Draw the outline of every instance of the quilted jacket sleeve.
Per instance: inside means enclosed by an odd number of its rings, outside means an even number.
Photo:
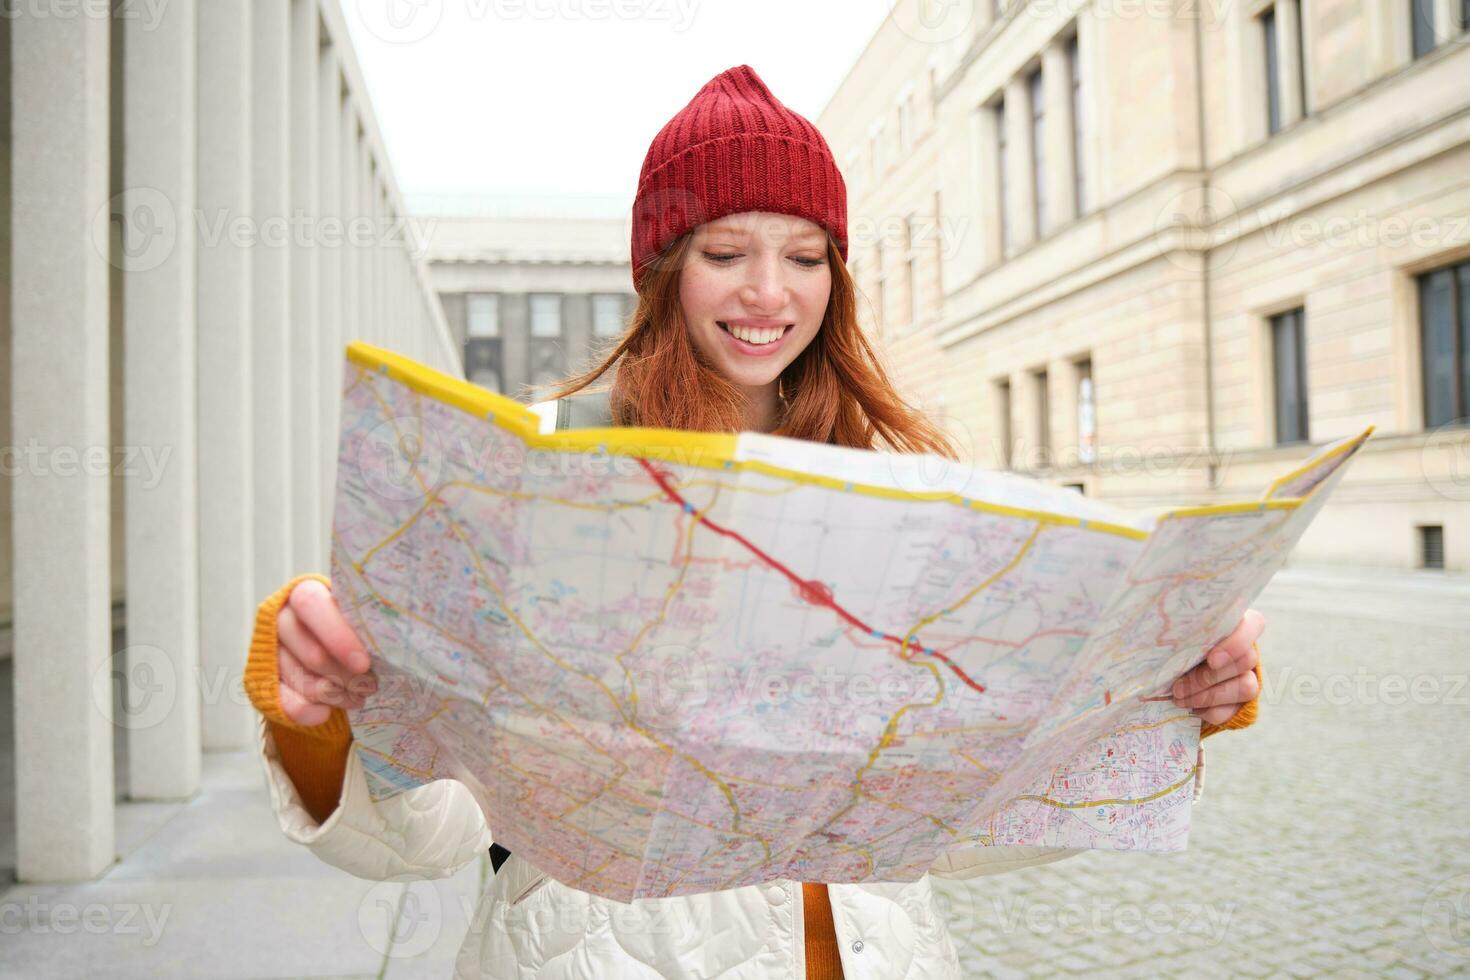
[[[283,765],[271,731],[262,717],[256,727],[256,742],[264,762],[271,801],[279,825],[288,838],[309,848],[318,858],[357,877],[375,880],[409,880],[448,877],[487,850],[491,842],[490,834],[469,788],[454,780],[439,780],[376,803],[370,800],[364,772],[356,751],[349,752],[338,807],[320,824],[309,813]]]
[[[324,577],[312,575],[294,578],[260,605],[245,674],[245,688],[258,712],[255,735],[277,821],[288,838],[306,846],[325,862],[359,877],[375,880],[429,879],[449,876],[488,849],[491,837],[470,790],[457,780],[439,780],[376,803],[369,798],[366,779],[345,713],[335,708],[327,723],[303,727],[286,717],[280,707],[276,619],[295,585],[309,576],[330,585]]]

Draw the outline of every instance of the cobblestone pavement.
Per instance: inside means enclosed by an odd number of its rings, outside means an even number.
[[[1369,575],[1354,580],[1286,570],[1256,603],[1268,618],[1261,645],[1265,683],[1260,721],[1250,730],[1222,733],[1208,740],[1204,796],[1195,810],[1189,851],[1167,855],[1090,852],[1062,861],[1001,876],[939,884],[967,977],[1086,973],[1107,976],[1470,976],[1470,589],[1425,578],[1395,582],[1387,596]]]

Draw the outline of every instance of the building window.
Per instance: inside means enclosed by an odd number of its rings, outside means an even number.
[[[898,106],[897,115],[898,134],[900,150],[905,152],[913,146],[915,138],[914,129],[914,97],[912,93],[906,93],[901,98]]]
[[[1013,440],[1011,406],[1011,387],[1008,379],[1000,379],[995,382],[995,403],[997,422],[996,430],[999,441],[999,456],[1002,466],[1008,469],[1012,467]]]
[[[532,337],[553,338],[560,337],[562,328],[561,303],[561,296],[557,294],[533,294],[530,298],[530,332]]]
[[[874,127],[869,136],[871,173],[871,180],[874,184],[881,178],[884,172],[885,162],[883,158],[883,127],[879,125]]]
[[[1030,76],[1029,85],[1031,116],[1031,143],[1033,166],[1032,179],[1034,190],[1036,236],[1041,238],[1047,225],[1046,170],[1044,119],[1045,106],[1042,73],[1039,69]]]
[[[1265,10],[1258,18],[1260,24],[1266,79],[1266,87],[1268,134],[1276,134],[1282,127],[1282,107],[1280,66],[1278,56],[1276,10],[1274,6]]]
[[[1081,216],[1087,212],[1085,154],[1085,120],[1082,93],[1082,81],[1078,38],[1074,35],[1067,44],[1067,56],[1071,86],[1072,142],[1074,188],[1077,215]]]
[[[1097,451],[1096,416],[1095,398],[1091,359],[1087,358],[1076,363],[1077,388],[1076,396],[1077,412],[1077,430],[1078,462],[1082,464],[1091,464],[1096,461]]]
[[[886,275],[884,265],[884,255],[883,244],[880,239],[875,245],[874,259],[875,279],[875,298],[876,314],[875,331],[878,336],[882,336],[885,312]]]
[[[905,221],[907,240],[907,253],[906,268],[908,287],[908,319],[911,327],[919,322],[919,293],[917,271],[918,260],[917,239],[915,228],[916,219],[911,215]]]
[[[1275,403],[1275,435],[1277,444],[1283,445],[1308,441],[1308,415],[1304,339],[1304,310],[1299,308],[1270,318],[1273,358],[1273,383]]]
[[[504,385],[502,367],[502,341],[497,337],[473,337],[466,341],[464,355],[465,367],[469,380],[479,386],[495,392],[504,392]]]
[[[1296,3],[1288,8],[1295,18],[1294,29],[1295,42],[1293,70],[1297,81],[1297,103],[1296,108],[1300,117],[1305,118],[1307,114],[1307,93],[1308,73],[1305,52],[1305,26],[1303,22],[1302,9],[1303,0]]]
[[[1036,463],[1038,467],[1048,466],[1050,459],[1050,408],[1048,372],[1044,368],[1033,372],[1034,383],[1037,443]]]
[[[467,298],[467,337],[472,338],[495,338],[500,336],[499,311],[499,296],[492,294],[470,294]]]
[[[1265,75],[1267,127],[1269,136],[1279,132],[1288,121],[1288,107],[1293,119],[1306,116],[1306,78],[1304,46],[1300,3],[1268,6],[1258,17]],[[1280,33],[1286,29],[1294,44],[1283,60]],[[1295,85],[1291,92],[1291,106],[1287,105],[1288,83]]]
[[[1442,570],[1445,566],[1443,531],[1443,525],[1418,525],[1417,529],[1419,538],[1420,562],[1420,568]]]
[[[1470,261],[1458,265],[1433,271],[1419,277],[1422,367],[1425,425],[1431,427],[1465,421],[1470,415]]]
[[[1408,0],[1410,8],[1411,24],[1412,54],[1415,59],[1422,57],[1435,49],[1435,10],[1436,0]]]
[[[619,336],[624,330],[623,313],[624,300],[620,294],[596,294],[592,297],[593,317],[593,332],[596,337],[607,338]]]
[[[937,302],[942,302],[943,294],[943,266],[945,242],[944,243],[941,203],[941,192],[935,191],[933,203],[934,213],[934,294]]]
[[[993,109],[997,149],[997,168],[999,203],[999,214],[1002,250],[1003,255],[1008,255],[1012,248],[1012,222],[1010,214],[1011,206],[1008,183],[1008,156],[1006,106],[1003,99],[998,101]]]

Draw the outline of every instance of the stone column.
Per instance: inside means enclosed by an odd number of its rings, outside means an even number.
[[[1023,249],[1035,241],[1038,232],[1036,227],[1031,130],[1031,103],[1026,76],[1018,75],[1009,80],[1005,87],[1006,163],[1007,201],[1003,202],[1011,231],[1012,252]]]
[[[1001,182],[999,148],[999,130],[995,106],[981,106],[973,115],[975,155],[977,162],[978,203],[977,226],[964,228],[964,234],[977,236],[983,259],[973,267],[983,268],[1000,262],[1004,256],[1002,221],[1002,209],[1006,206],[1001,197]]]
[[[1013,429],[1016,435],[1016,447],[1012,455],[1012,467],[1018,470],[1031,471],[1046,465],[1047,455],[1044,449],[1045,443],[1043,427],[1050,423],[1039,409],[1040,397],[1039,379],[1036,373],[1030,369],[1013,372],[1011,379]]]
[[[1051,412],[1051,459],[1054,466],[1063,468],[1078,464],[1078,402],[1077,393],[1078,375],[1077,362],[1067,358],[1058,358],[1048,362],[1048,382]]]
[[[358,208],[358,188],[360,169],[358,153],[356,110],[350,99],[344,96],[339,130],[340,144],[339,153],[341,188],[341,214],[344,237],[342,255],[341,325],[340,346],[362,337],[359,308],[360,270],[360,246],[356,244],[357,236],[353,233],[354,223],[360,216]]]
[[[323,441],[320,424],[320,310],[319,247],[315,246],[319,230],[319,157],[318,86],[320,43],[318,0],[292,0],[290,66],[291,199],[293,232],[291,282],[291,347],[292,431],[291,470],[294,572],[326,571],[326,538],[321,519]]]
[[[565,295],[563,305],[563,332],[566,369],[569,373],[589,368],[590,354],[594,341],[592,319],[592,296],[588,293],[578,292]]]
[[[126,593],[129,691],[128,738],[128,794],[135,799],[181,799],[197,791],[200,771],[197,411],[197,333],[195,232],[196,182],[196,12],[193,0],[170,4],[154,27],[141,18],[124,19],[123,221],[137,231],[158,227],[167,247],[124,254],[124,307],[125,441],[130,445],[168,455],[154,486],[133,478],[126,483]]]
[[[395,350],[396,330],[387,303],[388,294],[386,281],[389,266],[386,240],[389,226],[389,217],[385,202],[385,197],[381,182],[381,172],[375,161],[373,180],[371,190],[374,227],[373,261],[374,271],[368,294],[373,307],[379,344]]]
[[[404,232],[403,223],[399,222],[392,247],[392,308],[398,324],[398,331],[404,340],[415,346],[415,360],[423,359],[423,350],[419,346],[422,338],[416,330],[412,314],[409,309],[409,253],[403,238]]]
[[[293,551],[292,406],[291,271],[292,267],[290,174],[291,170],[290,0],[251,0],[252,59],[250,120],[252,169],[251,210],[257,229],[257,242],[251,250],[252,304],[250,331],[252,344],[250,381],[253,391],[253,454],[252,471],[254,542],[253,597],[257,603],[285,583],[298,567]]]
[[[1077,212],[1075,185],[1075,160],[1071,73],[1066,44],[1055,40],[1044,50],[1042,83],[1045,101],[1044,136],[1046,141],[1048,218],[1052,229],[1062,227],[1075,219]]]
[[[93,877],[115,857],[109,533],[109,215],[109,19],[21,16],[9,21],[11,62],[10,179],[11,227],[22,232],[9,239],[10,419],[14,439],[33,439],[39,454],[17,457],[12,484],[14,615],[14,740],[17,873],[21,881],[53,881]]]
[[[251,337],[252,314],[251,249],[225,232],[231,222],[251,216],[251,21],[249,0],[210,0],[198,10],[198,206],[211,239],[198,241],[198,341],[200,642],[203,744],[205,748],[243,748],[250,744],[251,707],[244,698],[242,643],[252,630],[255,607],[253,575]]]
[[[338,51],[330,42],[320,48],[318,84],[319,146],[319,213],[321,217],[321,233],[315,237],[320,283],[318,298],[319,365],[318,420],[321,446],[318,464],[321,477],[319,507],[324,549],[329,549],[332,522],[343,367],[341,336],[342,280],[343,255],[346,250],[342,227],[341,176],[341,76]]]
[[[513,397],[529,380],[529,335],[530,329],[529,294],[522,292],[509,293],[501,292],[499,303],[500,330],[502,341],[502,358],[504,391]]]

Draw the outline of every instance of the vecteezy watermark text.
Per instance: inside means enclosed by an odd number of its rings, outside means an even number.
[[[0,476],[13,477],[18,475],[70,477],[80,475],[97,477],[109,474],[130,478],[145,476],[140,485],[144,489],[153,489],[160,481],[171,454],[171,447],[133,446],[48,446],[33,437],[23,446],[9,445],[0,447]]]

